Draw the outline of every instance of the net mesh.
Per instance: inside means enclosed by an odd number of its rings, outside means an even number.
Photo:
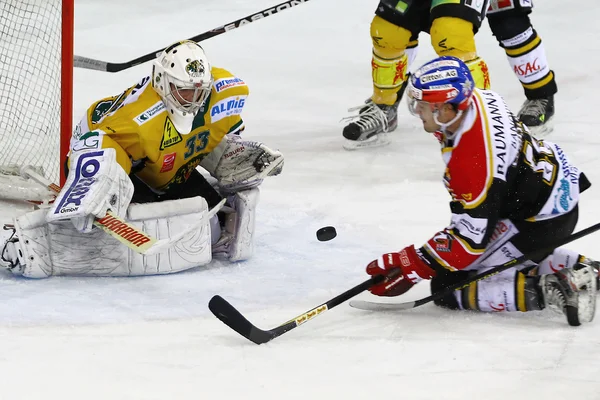
[[[0,0],[0,165],[31,165],[43,168],[45,176],[53,181],[58,183],[60,163],[60,115],[61,91],[61,0]]]

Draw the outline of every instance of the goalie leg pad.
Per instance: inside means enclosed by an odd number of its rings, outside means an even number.
[[[208,264],[211,260],[211,236],[209,222],[207,217],[208,207],[205,200],[199,197],[144,204],[133,204],[128,209],[127,220],[158,240],[170,237],[187,228],[204,220],[204,224],[199,229],[187,236],[180,239],[174,246],[156,255],[145,256],[133,251],[99,229],[95,229],[83,236],[68,222],[48,224],[45,220],[46,210],[38,210],[24,215],[15,220],[17,242],[7,243],[3,256],[10,259],[13,273],[31,278],[42,278],[59,275],[92,276],[141,276],[173,273]]]
[[[213,256],[226,259],[233,262],[247,260],[253,255],[254,242],[255,214],[256,208],[259,198],[259,188],[252,189],[238,192],[228,198],[228,202],[229,208],[226,212],[225,225],[222,230],[221,238],[213,247]]]

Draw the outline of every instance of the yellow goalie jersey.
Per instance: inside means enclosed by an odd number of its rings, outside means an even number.
[[[102,99],[94,103],[87,111],[86,115],[75,130],[71,139],[70,148],[72,152],[90,149],[113,148],[117,150],[117,161],[129,175],[132,172],[150,187],[159,192],[166,191],[171,185],[185,182],[192,170],[197,167],[204,157],[211,152],[228,133],[235,133],[243,130],[243,122],[240,115],[249,92],[247,85],[240,79],[223,69],[213,67],[211,71],[214,81],[210,95],[195,117],[191,132],[184,135],[177,131],[168,114],[164,103],[152,87],[150,77],[145,77],[136,85],[129,88],[119,95]]]

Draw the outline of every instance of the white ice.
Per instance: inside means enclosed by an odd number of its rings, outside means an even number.
[[[563,317],[547,312],[524,314],[480,314],[443,311],[430,304],[407,312],[373,313],[352,309],[345,303],[267,344],[258,347],[224,326],[206,307],[211,296],[220,293],[259,327],[270,329],[367,279],[363,266],[384,252],[395,251],[411,243],[420,244],[449,221],[448,196],[441,181],[442,164],[437,141],[420,130],[420,122],[409,115],[402,103],[398,127],[390,147],[353,152],[342,150],[341,121],[348,107],[360,104],[371,93],[369,24],[378,0],[314,0],[203,42],[212,63],[230,70],[249,83],[252,92],[243,116],[247,125],[245,135],[281,150],[287,157],[283,174],[264,182],[258,214],[255,258],[233,266],[223,263],[171,276],[122,279],[53,278],[35,281],[0,273],[0,399],[413,399],[600,399],[600,327],[596,324],[570,328]],[[595,185],[582,196],[579,230],[600,220],[599,140],[595,108],[600,80],[596,66],[598,50],[597,1],[539,1],[531,19],[542,37],[559,85],[553,141],[559,142]],[[273,5],[276,0],[127,0],[76,0],[75,54],[121,63]],[[92,101],[121,91],[152,70],[148,63],[117,74],[75,70],[75,119],[79,118]],[[492,84],[516,111],[525,97],[502,52],[485,24],[477,38],[479,52],[490,65]],[[599,257],[597,233],[568,246],[593,257]],[[339,237],[329,242],[317,242],[314,231],[325,225],[335,225]],[[422,34],[418,65],[433,57],[428,35]],[[414,300],[430,294],[424,283],[396,301]],[[357,298],[375,299],[366,292]]]

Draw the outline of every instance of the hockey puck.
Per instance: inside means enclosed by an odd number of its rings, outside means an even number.
[[[332,226],[327,226],[317,230],[316,235],[318,240],[321,241],[328,241],[334,239],[337,235],[336,229]]]

